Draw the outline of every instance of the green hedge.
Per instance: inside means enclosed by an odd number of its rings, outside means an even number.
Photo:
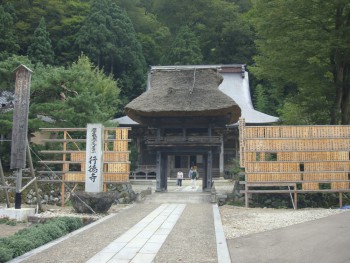
[[[80,218],[72,217],[60,217],[51,220],[43,224],[36,224],[31,227],[23,229],[19,231],[13,235],[9,237],[4,238],[0,238],[0,262],[6,262],[25,253],[49,242],[65,235],[83,226],[83,222]]]

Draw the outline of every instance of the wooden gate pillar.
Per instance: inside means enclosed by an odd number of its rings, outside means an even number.
[[[212,150],[209,150],[207,154],[207,165],[206,172],[205,181],[203,185],[203,190],[208,191],[210,191],[212,187],[212,154]]]
[[[156,192],[162,192],[167,191],[167,156],[166,154],[161,152],[162,151],[157,151],[156,156]]]

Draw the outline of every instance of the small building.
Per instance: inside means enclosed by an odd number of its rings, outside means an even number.
[[[0,113],[8,112],[9,111],[13,110],[14,104],[13,102],[14,98],[13,99],[14,95],[13,92],[8,91],[4,90],[5,91],[0,91]]]
[[[148,80],[147,91],[125,106],[126,116],[114,120],[121,126],[131,126],[132,130],[130,137],[134,142],[138,152],[138,167],[133,173],[134,178],[143,176],[149,179],[157,179],[156,191],[165,191],[167,187],[167,178],[175,177],[178,170],[182,170],[186,176],[190,167],[196,167],[202,182],[203,190],[211,190],[213,178],[223,177],[225,173],[225,167],[234,159],[239,157],[238,120],[242,116],[247,124],[263,124],[277,122],[278,118],[254,110],[251,99],[249,88],[249,78],[244,65],[204,65],[182,66],[155,66],[150,69]]]

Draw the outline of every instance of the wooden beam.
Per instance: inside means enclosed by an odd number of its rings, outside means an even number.
[[[5,181],[3,169],[1,159],[0,160],[0,171],[1,181],[3,185],[1,188],[3,188],[5,192],[6,202],[8,208],[12,207],[11,206],[10,203],[7,189],[9,188],[5,188]]]
[[[32,160],[32,158],[31,154],[28,139],[26,143],[27,145],[27,157],[29,165],[30,171],[30,173],[33,179],[29,182],[31,183],[33,180],[34,184],[34,189],[35,189],[38,206],[40,211],[43,211],[43,206],[42,208],[41,200],[39,192],[39,189],[37,184],[36,177],[34,172],[34,168]]]

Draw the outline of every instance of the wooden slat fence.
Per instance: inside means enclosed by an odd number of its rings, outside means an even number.
[[[46,139],[45,141],[49,143],[56,144],[58,149],[42,151],[40,152],[51,156],[41,162],[47,165],[61,165],[61,169],[57,171],[58,174],[62,174],[62,197],[64,197],[65,188],[64,184],[73,182],[76,183],[81,183],[85,182],[85,171],[86,167],[85,163],[86,149],[86,128],[61,128],[43,128],[42,131],[49,132],[52,134],[52,139]],[[111,183],[128,182],[129,180],[130,166],[128,144],[130,140],[128,137],[128,133],[131,128],[105,128],[104,141],[104,151],[103,155],[104,167],[103,176],[104,188],[106,191],[106,184]],[[45,173],[45,171],[40,171],[40,173]]]
[[[245,186],[246,206],[248,206],[248,194],[255,192],[264,193],[264,190],[248,190],[253,187],[289,185],[293,187],[294,198],[297,199],[297,193],[308,192],[339,192],[340,207],[342,204],[342,192],[350,192],[349,178],[350,176],[350,126],[334,126],[330,125],[320,126],[245,126],[244,119],[240,119],[240,161],[241,167],[245,168]],[[276,190],[276,193],[281,192],[287,192],[284,190]]]

